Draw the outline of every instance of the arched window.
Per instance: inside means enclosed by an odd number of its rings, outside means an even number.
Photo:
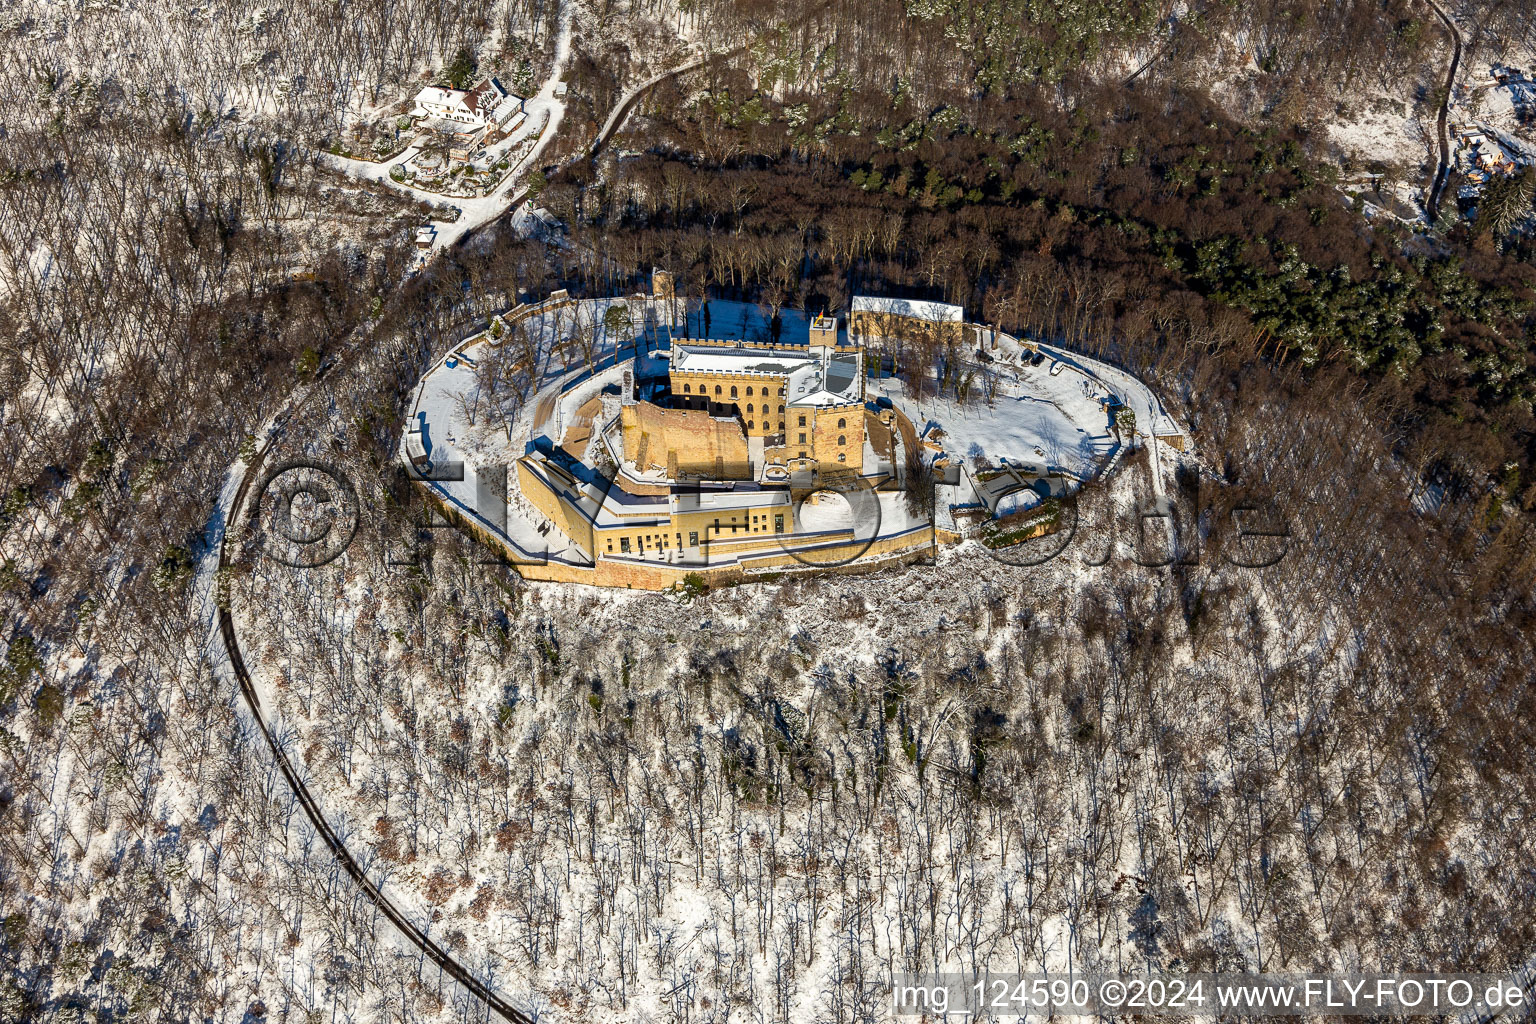
[[[746,389],[746,395],[750,398],[753,394],[753,389],[750,385]]]
[[[733,385],[730,390],[730,397],[734,398],[738,398],[738,391],[737,387]]]
[[[747,426],[749,431],[755,429],[755,422],[749,419]]]
[[[785,424],[783,420],[778,421],[778,429],[781,433],[785,430]],[[780,411],[782,412],[782,407]]]
[[[722,389],[720,385],[716,385],[714,389],[714,393],[718,396],[722,393]]]
[[[753,403],[748,402],[746,409],[747,413],[753,413],[754,409]]]
[[[846,453],[839,453],[837,457],[837,461],[842,462],[846,462]]]
[[[691,393],[691,385],[686,383],[685,382],[683,390],[685,394]]]
[[[846,427],[846,419],[841,417],[838,421],[838,428],[842,429]]]
[[[781,403],[778,407],[778,412],[782,415],[785,410],[785,406]]]
[[[846,445],[846,435],[839,435],[837,442],[839,446]]]

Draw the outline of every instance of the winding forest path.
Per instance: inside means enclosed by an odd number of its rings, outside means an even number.
[[[237,464],[217,503],[209,529],[217,534],[216,558],[206,559],[201,586],[210,633],[214,631],[248,711],[265,740],[276,765],[303,810],[307,820],[344,870],[401,937],[508,1024],[534,1024],[531,1017],[507,1003],[489,986],[428,935],[377,886],[342,840],[279,740],[245,662],[231,608],[219,603],[217,580],[227,576],[232,565],[228,539],[231,527],[242,521],[252,481],[258,478],[280,434],[275,428],[289,421],[320,393],[319,380],[353,358],[370,337],[365,333],[325,363],[315,384],[295,393],[285,408],[273,418],[265,440],[244,470]],[[462,243],[477,231],[508,216],[529,198],[527,185],[513,189],[511,175],[506,186],[476,202],[482,206],[464,211],[449,239],[440,239],[440,244]],[[641,98],[659,83],[703,65],[710,57],[706,54],[638,84],[621,97],[593,142],[565,162],[594,157],[618,130]],[[529,168],[550,142],[564,114],[563,102],[552,115],[544,137],[522,164]],[[557,69],[545,86],[551,96],[570,44],[570,23],[566,19],[558,46]],[[385,177],[382,184],[399,186]]]
[[[663,81],[699,67],[706,63],[710,55],[704,55],[687,62],[638,84],[620,98],[589,149],[589,156],[596,156],[605,145],[627,117],[636,103],[650,90]]]
[[[1448,125],[1448,113],[1463,52],[1463,41],[1459,30],[1452,19],[1436,0],[1425,0],[1450,32],[1454,46],[1452,58],[1447,73],[1441,102],[1437,117],[1437,127],[1439,143],[1439,157],[1435,174],[1426,198],[1426,215],[1431,226],[1437,220],[1440,202],[1444,188],[1449,176],[1451,152]]]
[[[246,517],[245,505],[252,481],[261,477],[261,470],[280,434],[277,429],[268,429],[266,440],[242,472],[226,484],[221,494],[212,522],[223,524],[216,545],[216,575],[202,586],[211,631],[215,627],[226,657],[228,670],[236,682],[249,713],[267,743],[276,765],[303,810],[307,820],[343,869],[406,942],[415,948],[507,1024],[533,1024],[533,1019],[506,1002],[490,987],[429,936],[374,883],[332,826],[320,803],[296,769],[268,719],[261,697],[247,668],[235,626],[232,607],[218,601],[217,579],[227,578],[232,563],[227,541],[231,530]],[[323,391],[317,384],[296,392],[286,408],[272,419],[273,428],[288,421]],[[322,370],[322,375],[352,358],[370,338],[366,332]]]
[[[609,116],[593,141],[584,151],[567,159],[562,166],[570,165],[580,159],[590,159],[597,155],[622,125],[637,103],[654,87],[667,80],[695,69],[706,63],[712,55],[704,55],[654,76],[633,87],[619,98]],[[530,198],[526,183],[488,216],[482,216],[471,226],[454,234],[452,240],[462,242],[482,228],[512,216],[521,205]],[[530,156],[530,160],[545,148],[543,144]]]

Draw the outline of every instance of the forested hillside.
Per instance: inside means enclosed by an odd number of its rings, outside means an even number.
[[[1111,352],[1137,364],[1202,352],[1241,364],[1256,358],[1315,369],[1340,364],[1400,398],[1399,426],[1409,435],[1417,470],[1480,493],[1492,487],[1529,508],[1533,428],[1536,244],[1522,235],[1495,251],[1484,227],[1465,221],[1430,239],[1363,218],[1334,186],[1339,170],[1310,153],[1304,129],[1239,124],[1208,98],[1159,83],[1084,88],[1070,109],[1058,109],[1048,88],[928,110],[911,96],[835,85],[775,101],[741,73],[722,69],[689,104],[661,103],[646,130],[663,141],[654,151],[599,171],[573,169],[541,199],[584,240],[628,265],[670,267],[691,283],[777,304],[841,309],[854,291],[902,290],[964,304],[1002,327]]]
[[[886,1020],[880,985],[902,968],[1507,970],[1536,958],[1530,904],[1536,459],[1536,242],[1518,218],[1491,223],[1455,206],[1422,229],[1375,217],[1336,186],[1373,163],[1329,136],[1369,96],[1435,121],[1452,41],[1425,0],[1186,4],[839,0],[547,3],[57,3],[21,0],[0,17],[0,637],[0,1020],[457,1022],[487,1012],[393,934],[316,837],[241,704],[210,616],[232,608],[294,761],[378,884],[510,999],[548,1020]],[[409,505],[394,459],[411,390],[425,367],[491,312],[557,288],[604,295],[643,286],[653,266],[674,271],[680,291],[823,311],[870,292],[962,302],[972,318],[1131,366],[1162,393],[1195,447],[1173,485],[1174,563],[1140,557],[1135,534],[1154,488],[1144,455],[1083,501],[1084,542],[1040,566],[969,546],[908,574],[780,580],[692,596],[619,595],[526,585]],[[574,25],[567,118],[550,154],[580,155],[624,91],[687,54],[714,57],[654,89],[598,158],[542,167],[526,184],[552,223],[536,241],[497,221],[412,274],[425,204],[315,161],[457,61],[525,80],[549,67],[562,14]],[[246,470],[280,409],[277,455],[326,459],[358,481],[364,515],[353,549],[317,574],[254,560],[215,574],[221,488]],[[1447,3],[1469,61],[1532,60],[1536,14],[1519,0]],[[1277,508],[1289,554],[1270,569],[1240,569],[1222,557],[1235,509]],[[953,352],[916,347],[903,371],[929,379]],[[1433,139],[1391,173],[1429,182]]]

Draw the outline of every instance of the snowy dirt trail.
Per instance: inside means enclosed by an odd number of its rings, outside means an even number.
[[[204,533],[210,543],[200,563],[192,590],[196,618],[207,628],[204,655],[216,677],[236,684],[248,714],[268,745],[274,762],[302,808],[308,822],[345,871],[404,942],[417,950],[507,1024],[532,1024],[532,1017],[505,1001],[491,986],[491,980],[478,977],[426,933],[381,890],[346,846],[323,807],[289,757],[282,736],[287,732],[280,722],[271,722],[258,688],[247,669],[235,627],[233,611],[220,583],[230,575],[231,557],[226,545],[232,531],[239,540],[239,521],[245,510],[252,481],[264,481],[264,468],[281,434],[281,427],[323,390],[316,384],[298,389],[284,408],[273,415],[261,429],[262,445],[246,465],[236,462],[229,470]],[[365,331],[327,369],[351,359],[370,338]]]
[[[1447,70],[1446,80],[1437,116],[1439,159],[1427,198],[1426,211],[1428,222],[1433,224],[1437,218],[1440,199],[1449,174],[1451,155],[1448,126],[1448,112],[1455,90],[1455,83],[1462,55],[1463,44],[1461,34],[1453,19],[1435,0],[1426,0],[1428,5],[1446,27],[1451,36],[1453,44],[1453,54]]]

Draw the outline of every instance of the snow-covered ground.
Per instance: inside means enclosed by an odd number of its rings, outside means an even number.
[[[809,501],[801,503],[795,510],[796,530],[806,532],[822,532],[836,530],[852,529],[855,525],[855,517],[852,507],[846,497],[830,492],[819,492],[815,504]]]
[[[419,149],[413,145],[383,164],[324,154],[317,158],[327,166],[357,178],[377,182],[430,204],[450,206],[460,211],[454,221],[430,221],[436,233],[433,243],[434,250],[449,248],[467,234],[497,218],[526,193],[525,176],[537,163],[558,131],[567,107],[560,86],[571,50],[573,12],[569,3],[562,5],[552,70],[537,92],[525,102],[526,119],[516,132],[489,149],[485,161],[489,166],[536,134],[539,140],[507,173],[495,189],[483,196],[468,198],[449,197],[390,178],[391,168],[406,165],[418,155]]]
[[[1536,114],[1536,80],[1523,78],[1502,83],[1491,81],[1472,84],[1466,97],[1468,110],[1480,121],[1503,131],[1512,132],[1530,132],[1535,125],[1531,120]]]
[[[1112,451],[1116,442],[1108,427],[1108,417],[1099,404],[1107,391],[1078,374],[1050,376],[1046,365],[1021,372],[1016,384],[1006,385],[989,405],[984,398],[973,398],[962,405],[949,396],[915,398],[899,380],[887,377],[871,385],[911,418],[920,435],[935,441],[957,460],[1024,463],[1086,479]]]
[[[1161,492],[1165,460],[1174,457],[1156,438],[1183,433],[1154,391],[1133,375],[1100,360],[1047,345],[1038,346],[1047,357],[1038,367],[1020,363],[1019,355],[1026,350],[1017,339],[999,333],[996,348],[985,349],[995,361],[974,367],[997,378],[995,395],[989,404],[979,382],[972,384],[972,395],[963,405],[950,396],[912,395],[902,381],[887,377],[870,383],[870,395],[888,397],[912,422],[922,438],[940,447],[962,470],[958,484],[941,486],[941,496],[955,506],[982,504],[1004,515],[1033,503],[1016,495],[1000,506],[998,500],[1026,485],[1035,484],[1041,493],[1059,494],[1110,470],[1128,442],[1152,448],[1153,487]],[[1117,433],[1108,399],[1127,406],[1135,417],[1134,438]],[[990,485],[978,472],[982,466],[1009,467],[1009,478]]]
[[[1411,104],[1398,97],[1383,94],[1357,101],[1349,117],[1328,120],[1326,127],[1329,141],[1358,164],[1398,164],[1409,179],[1421,179],[1420,169],[1427,164],[1432,166],[1437,157],[1436,120],[1433,111],[1417,112]]]
[[[557,443],[562,440],[564,424],[574,421],[576,410],[610,383],[617,381],[623,355],[632,355],[633,334],[610,335],[603,325],[605,311],[623,299],[601,299],[536,312],[517,325],[530,336],[537,363],[532,376],[542,384],[536,399],[508,414],[507,396],[488,392],[477,369],[499,349],[505,358],[516,358],[509,333],[498,340],[484,334],[447,354],[425,374],[409,411],[400,449],[403,458],[431,463],[423,472],[433,490],[484,528],[504,538],[523,559],[540,560],[547,558],[588,565],[585,555],[556,530],[545,528],[541,517],[516,501],[507,506],[507,491],[499,486],[501,472],[515,473],[514,461],[525,453],[531,440],[542,435]],[[576,333],[594,331],[598,334],[593,344],[594,375],[584,365],[574,368],[555,362],[555,354]]]

